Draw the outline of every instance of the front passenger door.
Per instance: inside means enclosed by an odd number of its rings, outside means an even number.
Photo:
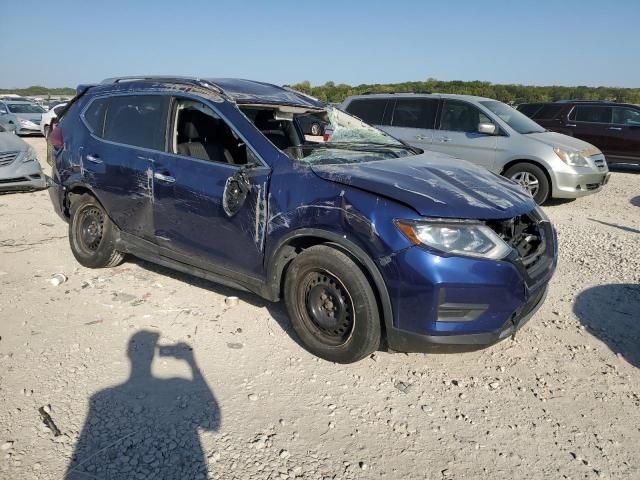
[[[613,120],[612,124],[609,128],[613,135],[611,139],[610,147],[608,152],[610,156],[623,161],[628,160],[636,162],[640,159],[640,108],[624,107],[620,107],[613,107]]]
[[[156,242],[174,259],[228,277],[237,277],[237,273],[257,279],[262,275],[263,258],[268,201],[268,189],[271,170],[260,161],[232,128],[209,106],[194,100],[178,98],[174,102],[170,131],[169,151],[159,158],[154,167],[154,223]],[[231,209],[226,194],[236,179],[247,187],[236,208]]]
[[[430,148],[435,151],[439,151],[471,162],[491,170],[495,160],[498,136],[480,133],[477,126],[481,123],[493,123],[489,117],[482,112],[476,106],[464,101],[444,99],[441,110],[438,130],[434,132],[433,142]]]

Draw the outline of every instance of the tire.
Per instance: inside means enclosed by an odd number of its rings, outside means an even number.
[[[322,131],[321,126],[317,123],[312,123],[310,131],[312,136],[318,136],[322,135]]]
[[[550,188],[550,183],[543,169],[531,163],[521,162],[510,167],[504,172],[504,176],[520,184],[522,188],[532,195],[537,204],[541,205],[549,198]]]
[[[335,248],[325,245],[319,245],[308,248],[301,253],[291,262],[285,276],[284,295],[289,316],[296,332],[309,352],[326,360],[339,363],[353,363],[374,352],[380,345],[381,335],[381,325],[377,302],[371,284],[360,268],[350,256]]]
[[[98,201],[92,196],[88,194],[83,194],[72,198],[70,213],[71,217],[69,224],[69,239],[72,252],[77,261],[82,265],[89,268],[95,268],[114,267],[120,264],[124,258],[124,254],[115,249],[115,243],[117,236],[117,228],[112,222]]]

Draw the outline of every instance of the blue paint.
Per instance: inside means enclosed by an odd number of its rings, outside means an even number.
[[[245,276],[260,287],[249,288],[272,300],[279,297],[280,258],[288,241],[302,234],[336,242],[361,261],[374,281],[381,279],[379,294],[391,317],[385,319],[387,328],[403,333],[437,336],[497,332],[526,303],[545,288],[555,268],[557,253],[555,234],[549,236],[551,263],[534,281],[527,278],[510,258],[501,261],[440,254],[414,244],[392,223],[396,219],[418,220],[427,217],[481,220],[509,219],[535,210],[535,202],[512,183],[486,171],[439,154],[410,155],[402,158],[353,164],[311,166],[294,161],[274,146],[237,107],[241,104],[276,104],[321,109],[321,103],[271,85],[243,80],[207,80],[222,90],[217,92],[193,83],[134,81],[91,87],[70,109],[61,122],[65,145],[55,154],[54,185],[49,192],[58,213],[65,219],[65,195],[78,186],[93,192],[122,232],[147,240],[193,265],[214,267]],[[207,104],[229,123],[254,154],[260,166],[246,171],[251,187],[242,208],[230,218],[221,206],[227,180],[239,170],[238,166],[202,161],[188,161],[176,154],[113,144],[91,135],[79,115],[95,97],[129,93],[188,97]],[[443,322],[438,320],[439,303],[486,304],[486,311],[470,322]],[[155,172],[175,176],[175,184],[164,184],[152,178]],[[86,155],[98,153],[104,162],[98,166],[87,161]]]

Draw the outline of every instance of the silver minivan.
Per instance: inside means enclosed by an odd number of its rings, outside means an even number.
[[[539,205],[549,198],[574,198],[598,192],[610,179],[605,156],[596,147],[579,139],[548,131],[510,106],[496,100],[473,96],[446,94],[370,94],[349,97],[340,105],[342,109],[418,148],[441,152],[485,167],[518,183],[531,194]]]

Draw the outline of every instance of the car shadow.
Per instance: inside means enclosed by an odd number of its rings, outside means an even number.
[[[141,330],[132,335],[128,343],[127,354],[131,365],[130,376],[125,382],[99,391],[91,397],[85,422],[64,476],[65,480],[76,480],[116,478],[209,478],[207,462],[199,437],[199,430],[218,431],[221,420],[220,407],[198,367],[191,347],[185,343],[157,347],[160,335],[157,331]],[[191,371],[191,378],[159,378],[152,375],[151,366],[156,354],[161,357],[171,357],[187,364]]]
[[[588,220],[593,222],[612,227],[616,228],[632,233],[640,233],[640,230],[634,228],[607,222],[602,221],[591,218],[588,218]]]
[[[622,356],[632,365],[640,369],[640,285],[634,284],[607,284],[588,288],[579,294],[574,304],[574,312],[580,321],[590,333],[608,345],[613,352]]]
[[[640,207],[640,196],[636,196],[631,199],[630,202],[633,206]]]
[[[284,332],[299,346],[304,349],[305,347],[294,330],[283,302],[270,302],[253,293],[225,286],[190,274],[184,273],[131,256],[127,256],[127,262],[135,264],[146,270],[201,288],[226,297],[233,296],[237,297],[241,301],[249,304],[258,308],[266,308],[270,315]]]
[[[631,173],[640,174],[640,165],[636,164],[624,164],[612,164],[608,165],[609,170],[613,172],[627,173]]]
[[[544,202],[543,206],[542,204],[543,209],[545,207],[550,207],[564,205],[576,201],[576,199],[574,198],[551,198]]]

